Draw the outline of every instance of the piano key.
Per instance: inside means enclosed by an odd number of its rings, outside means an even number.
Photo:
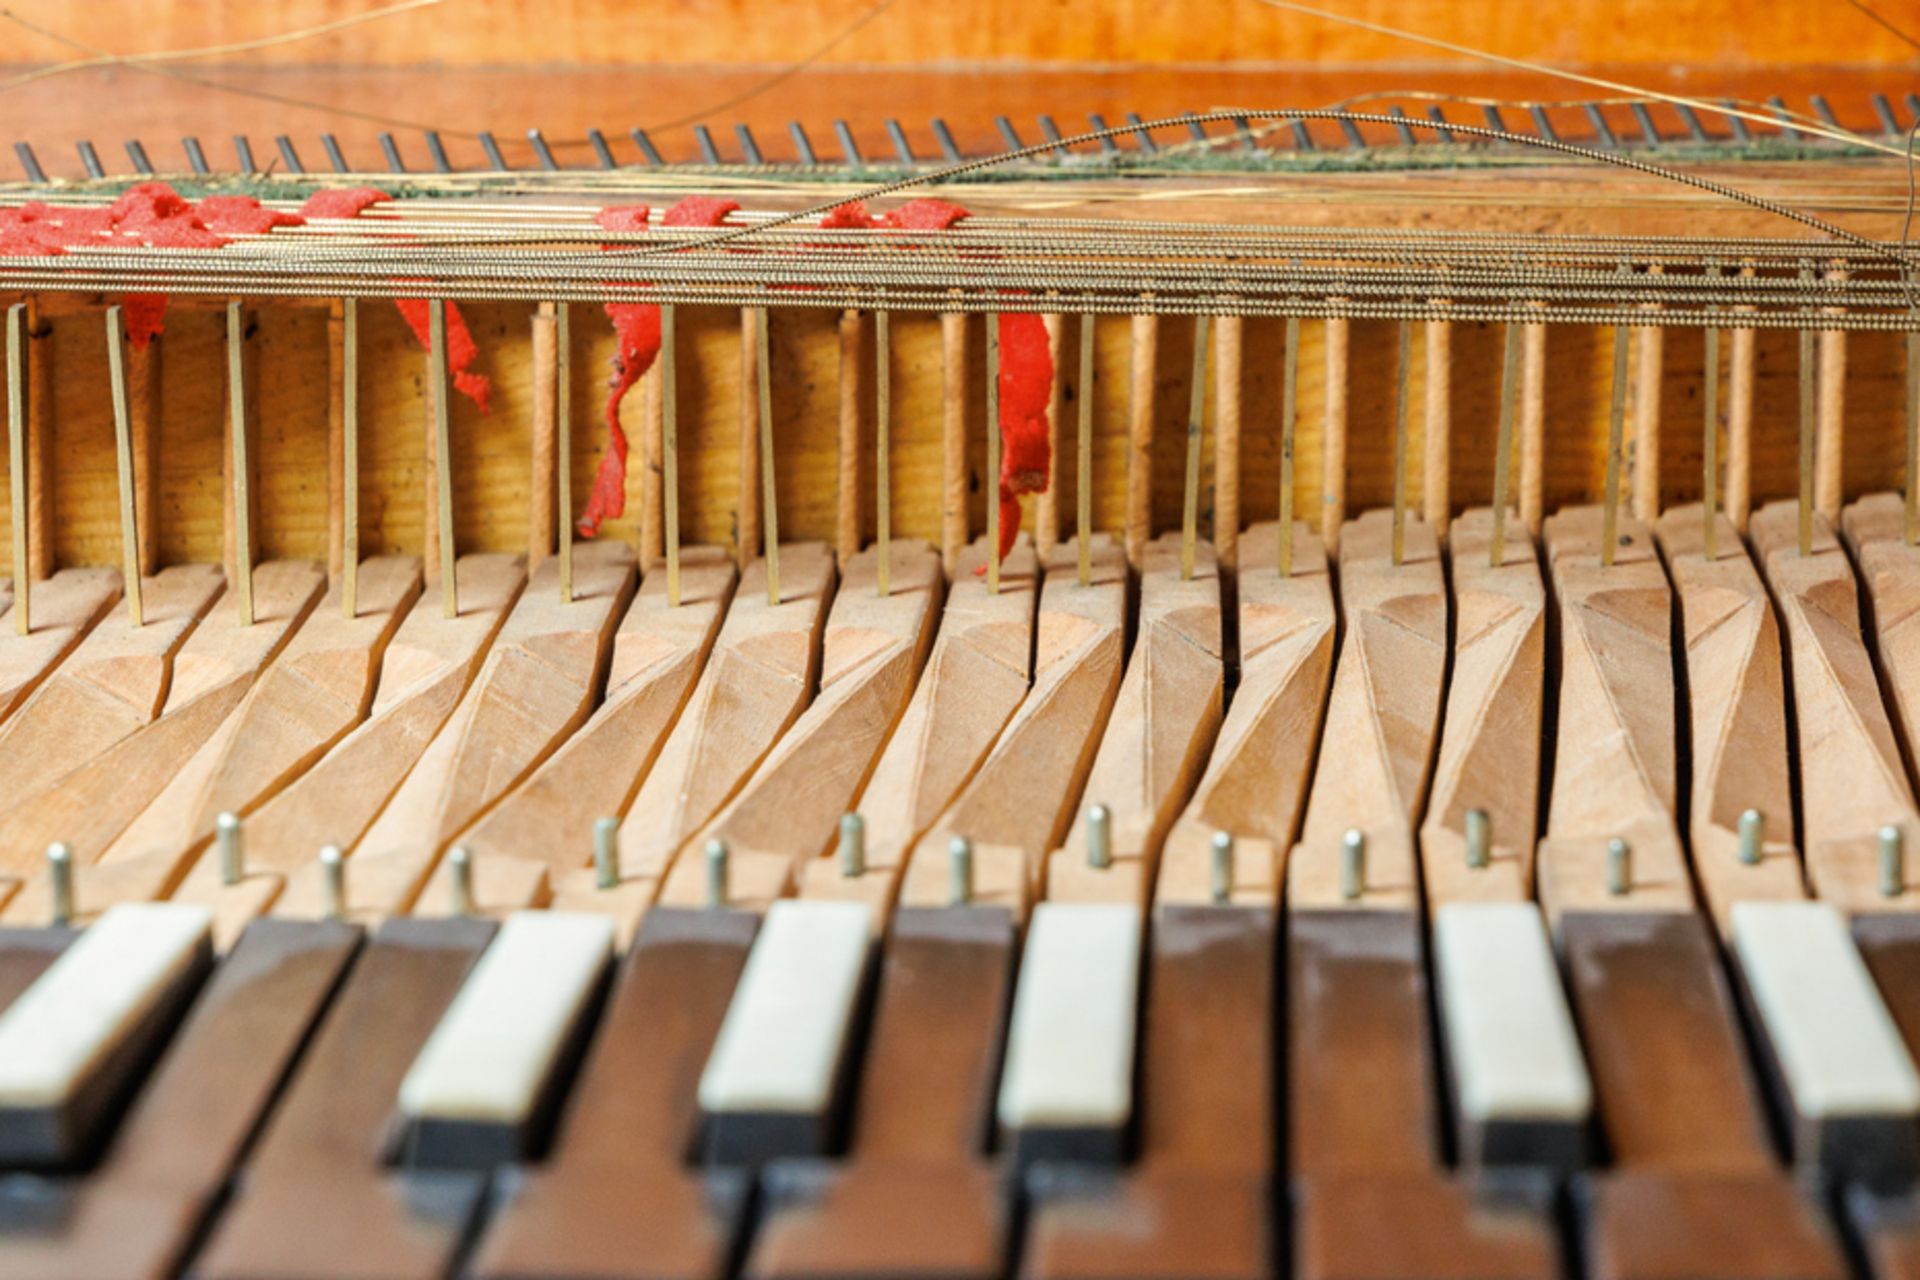
[[[1761,1174],[1774,1168],[1773,1148],[1717,947],[1704,918],[1693,912],[1594,912],[1567,914],[1558,931],[1572,1004],[1586,1053],[1599,1119],[1612,1160],[1618,1166],[1692,1174]]]
[[[1858,1246],[1859,1254],[1872,1280],[1913,1280],[1920,1275],[1920,1194],[1910,1190],[1893,1194],[1856,1183],[1843,1193],[1844,1218]]]
[[[620,972],[547,1160],[527,1171],[500,1209],[477,1247],[470,1271],[484,1280],[531,1276],[584,1280],[623,1274],[636,1258],[646,1258],[656,1280],[706,1280],[724,1268],[744,1205],[745,1179],[726,1171],[698,1176],[682,1164],[694,1152],[700,1120],[696,1086],[761,922],[754,913],[662,907],[648,913]]]
[[[1300,1175],[1423,1173],[1435,1166],[1440,1121],[1433,1092],[1435,1074],[1429,1022],[1422,921],[1416,913],[1384,910],[1302,910],[1289,912],[1287,953],[1288,1071],[1286,1091],[1292,1169]]]
[[[42,926],[14,926],[0,929],[0,1013],[4,1013],[51,965],[79,934],[71,927]]]
[[[1019,1271],[1022,1280],[1266,1280],[1276,1274],[1273,1194],[1263,1178],[1195,1173],[1126,1175],[1090,1166],[1041,1165],[1030,1178],[1032,1213]]]
[[[1530,903],[1450,903],[1436,912],[1433,929],[1435,982],[1459,1129],[1460,1160],[1465,1166],[1520,1165],[1570,1170],[1585,1162],[1593,1093],[1561,985],[1554,953],[1537,907]]]
[[[838,1107],[848,1075],[857,1014],[866,983],[873,913],[859,902],[780,901],[769,910],[701,1078],[698,1097],[705,1118],[704,1155],[712,1165],[750,1165],[781,1156],[826,1154],[835,1147],[839,1126]]]
[[[360,946],[360,930],[338,923],[262,921],[252,926],[220,964],[129,1111],[100,1164],[83,1177],[58,1181],[18,1178],[0,1182],[0,1271],[16,1280],[173,1274],[216,1206],[222,1189]]]
[[[1293,1191],[1293,1276],[1301,1280],[1546,1280],[1563,1274],[1553,1218],[1551,1182],[1542,1177],[1467,1180],[1429,1171],[1386,1175],[1328,1175],[1301,1179]]]
[[[192,905],[127,904],[109,910],[71,946],[0,1017],[0,1167],[63,1167],[83,1161],[101,1138],[104,1127],[167,1037],[211,964],[210,913]]]
[[[1796,1163],[1870,1181],[1904,1178],[1920,1169],[1920,1076],[1838,909],[1827,903],[1741,902],[1732,909],[1732,938],[1744,987],[1753,1004],[1787,1121],[1789,1145]]]
[[[1920,1051],[1920,916],[1904,912],[1875,912],[1853,917],[1852,937],[1911,1057]]]
[[[555,1106],[568,1060],[576,1057],[613,956],[613,922],[604,916],[524,910],[507,919],[401,1082],[398,1108],[408,1127],[401,1159],[414,1166],[485,1169],[534,1155]]]
[[[387,1172],[381,1164],[391,1145],[394,1102],[400,1081],[495,932],[495,924],[481,919],[426,920],[392,919],[373,934],[259,1137],[238,1180],[236,1194],[213,1228],[191,1271],[208,1280],[292,1280],[313,1275],[315,1259],[325,1258],[330,1272],[377,1278],[444,1275],[479,1206],[485,1179],[469,1172]]]
[[[1850,1273],[1839,1243],[1810,1190],[1777,1173],[1742,1176],[1620,1171],[1592,1178],[1579,1198],[1584,1274],[1595,1280],[1665,1280],[1683,1276],[1701,1280],[1750,1280],[1754,1277],[1793,1277],[1797,1280],[1836,1280]]]
[[[1143,924],[1140,912],[1132,904],[1046,903],[1033,910],[1009,1025],[1005,1065],[995,1108],[1002,1144],[1022,1166],[1040,1159],[1116,1163],[1125,1158],[1133,1115],[1133,1080]]]
[[[883,959],[846,1162],[779,1162],[768,1169],[766,1211],[743,1272],[756,1280],[872,1275],[988,1280],[1001,1274],[1011,1207],[1000,1175],[984,1160],[1016,957],[1014,917],[1005,909],[975,906],[946,909],[907,909],[896,915]]]

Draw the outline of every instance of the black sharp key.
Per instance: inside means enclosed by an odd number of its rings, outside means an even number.
[[[1843,128],[1830,105],[1828,99],[1822,94],[1815,93],[1810,95],[1810,102],[1819,118],[1826,124],[1836,129]]]
[[[1873,106],[1884,133],[1890,136],[1898,135],[1903,132],[1890,101],[1884,93],[1875,93],[1872,97]]]
[[[322,133],[321,138],[322,144],[330,165],[335,172],[342,173],[349,172],[350,168],[335,135],[331,133]]]
[[[1751,140],[1752,134],[1747,122],[1743,117],[1737,114],[1729,114],[1727,118],[1735,140],[1744,143]],[[1740,108],[1731,100],[1724,100],[1722,105],[1730,112],[1737,112]]]
[[[1805,135],[1788,120],[1788,109],[1782,98],[1778,95],[1771,95],[1767,100],[1767,105],[1782,121],[1781,127],[1783,136],[1792,139],[1800,139]]]
[[[942,118],[936,117],[931,120],[931,127],[944,159],[949,162],[960,162],[963,157],[947,124]]]
[[[1010,151],[1022,150],[1024,145],[1018,136],[1011,121],[1008,117],[1002,115],[995,118],[996,127],[1006,147]]]
[[[236,135],[233,139],[236,155],[241,171],[250,174],[258,172],[250,142],[245,135]]]
[[[496,140],[490,131],[481,131],[479,135],[480,142],[489,164],[494,171],[505,172],[508,167]]]
[[[1111,128],[1101,113],[1091,113],[1089,118],[1094,130],[1103,132]],[[1119,149],[1113,137],[1102,137],[1099,141],[1100,149],[1105,154],[1115,154]]]
[[[1048,142],[1058,144],[1064,136],[1051,116],[1043,113],[1037,118],[1043,136]]]
[[[14,144],[15,153],[29,181],[42,184],[48,180],[31,145],[22,141]]]
[[[527,135],[529,142],[533,149],[539,166],[545,171],[557,171],[559,167],[541,131],[537,128],[528,128]]]
[[[819,162],[809,137],[803,125],[798,120],[790,122],[789,129],[800,163],[809,166],[816,166]]]
[[[707,125],[697,124],[692,127],[704,163],[711,166],[719,166],[723,162]]]
[[[735,125],[736,137],[740,144],[744,160],[748,165],[761,166],[765,161],[749,126],[743,123]]]
[[[1645,144],[1649,146],[1657,145],[1661,140],[1647,104],[1640,102],[1632,102],[1630,108]]]
[[[142,143],[136,139],[129,140],[124,144],[127,155],[136,172],[143,175],[151,175],[154,171],[152,165]]]
[[[394,136],[389,132],[384,132],[379,135],[379,142],[389,173],[404,173],[406,168]],[[443,172],[447,171],[443,163],[444,153],[436,150],[435,155],[436,162]]]
[[[615,169],[617,165],[604,134],[598,128],[590,128],[587,132],[588,140],[594,151],[600,166],[604,169]]]
[[[647,163],[654,166],[664,166],[664,161],[644,129],[635,126],[630,132],[630,136],[640,150]]]
[[[448,173],[452,170],[444,144],[437,131],[427,130],[424,134],[436,172]]]
[[[304,174],[305,170],[299,159],[296,149],[288,135],[277,135],[275,141],[278,152],[290,172],[296,174]]]
[[[1611,149],[1619,147],[1619,141],[1604,113],[1596,103],[1587,103],[1584,108],[1594,130],[1596,142],[1600,145]]]
[[[833,127],[836,137],[847,163],[856,168],[864,167],[865,163],[849,125],[845,120],[834,120]]]
[[[1138,112],[1127,112],[1127,120],[1129,124],[1135,126],[1133,136],[1141,152],[1152,153],[1158,151],[1158,145],[1151,136],[1150,130],[1143,127],[1145,122]]]
[[[1497,132],[1504,133],[1509,132],[1498,106],[1489,104],[1483,106],[1483,116],[1487,127]]]
[[[182,139],[183,148],[187,156],[191,171],[197,175],[207,175],[210,170],[203,148],[196,137],[188,136]]]
[[[1558,135],[1545,108],[1537,104],[1529,108],[1529,112],[1537,133],[1543,138],[1553,141],[1558,141]]]
[[[1349,147],[1356,150],[1364,149],[1367,145],[1365,139],[1356,122],[1348,118],[1342,117],[1338,122],[1344,137]]]
[[[1430,120],[1441,126],[1436,131],[1439,141],[1451,144],[1454,140],[1451,130],[1445,127],[1446,117],[1439,106],[1430,106],[1426,114]]]
[[[1394,120],[1394,127],[1401,145],[1411,146],[1416,144],[1416,136],[1411,126],[1403,122],[1406,118],[1406,114],[1403,108],[1397,104],[1389,108],[1388,113]]]
[[[77,143],[77,150],[88,175],[92,179],[104,178],[104,170],[93,144],[87,140],[82,140]]]
[[[1697,142],[1705,143],[1711,140],[1695,108],[1687,104],[1679,104],[1678,109],[1684,124],[1693,140]]]
[[[890,118],[885,123],[887,131],[902,164],[911,166],[917,163],[908,140],[898,120]]]

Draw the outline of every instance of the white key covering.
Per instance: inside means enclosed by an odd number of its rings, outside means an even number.
[[[1920,1077],[1838,910],[1822,902],[1737,902],[1732,909],[1734,944],[1749,990],[1796,1111],[1805,1120],[1920,1114]]]
[[[1592,1089],[1558,973],[1555,956],[1538,907],[1530,903],[1452,903],[1438,911],[1434,927],[1434,957],[1440,1007],[1454,1083],[1464,1119],[1476,1123],[1553,1121],[1583,1124],[1592,1109]]]
[[[0,1108],[51,1108],[63,1106],[181,979],[210,944],[211,913],[203,907],[169,903],[138,903],[113,906],[88,928],[0,1017]]]
[[[832,1105],[838,1072],[863,983],[872,931],[871,911],[864,903],[788,899],[775,902],[767,912],[701,1078],[698,1095],[702,1110],[710,1114],[822,1114]]]
[[[999,1125],[1009,1129],[1118,1129],[1127,1123],[1131,1114],[1142,925],[1140,910],[1130,905],[1045,903],[1034,908],[1020,969],[997,1107]]]
[[[614,951],[613,918],[598,914],[520,910],[505,921],[446,1010],[400,1084],[399,1108],[408,1118],[520,1125],[531,1117]]]

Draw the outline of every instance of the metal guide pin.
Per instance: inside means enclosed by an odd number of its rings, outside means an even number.
[[[215,837],[222,883],[229,887],[239,884],[245,875],[244,833],[240,817],[230,812],[222,812],[217,816]]]
[[[1076,535],[1078,558],[1078,585],[1085,587],[1091,584],[1092,470],[1091,466],[1096,318],[1091,312],[1080,316],[1080,372],[1077,390],[1078,404],[1078,428],[1076,482]]]
[[[850,812],[843,815],[839,824],[839,858],[842,877],[853,878],[863,875],[866,868],[864,819],[858,812]]]
[[[670,608],[678,607],[681,599],[681,580],[677,450],[676,306],[664,303],[660,308],[661,344],[659,353],[662,411],[662,464],[663,523],[667,579],[667,603]]]
[[[717,908],[726,906],[729,898],[729,850],[725,841],[716,837],[708,840],[705,847],[705,861],[707,877],[707,895],[709,907]]]
[[[1230,901],[1232,895],[1235,842],[1232,834],[1224,829],[1214,833],[1210,841],[1210,892],[1212,901],[1219,905]]]
[[[1615,837],[1608,841],[1606,863],[1606,887],[1609,894],[1615,896],[1624,896],[1630,891],[1632,880],[1631,846],[1625,838]]]
[[[876,411],[876,487],[877,595],[889,597],[891,588],[891,485],[890,462],[891,380],[890,313],[882,310],[875,313]]]
[[[557,536],[561,601],[566,604],[573,601],[573,530],[570,341],[570,310],[568,302],[554,303],[556,408],[555,423]]]
[[[1409,411],[1408,403],[1410,378],[1412,322],[1403,320],[1398,323],[1398,343],[1396,365],[1393,495],[1391,539],[1391,563],[1397,567],[1404,562],[1406,511],[1408,493]]]
[[[63,842],[56,842],[47,847],[46,858],[50,891],[50,923],[57,928],[72,924],[76,914],[73,858],[70,846]]]
[[[253,595],[253,564],[249,462],[244,364],[245,316],[242,302],[235,300],[228,303],[226,314],[227,386],[232,477],[232,501],[235,539],[233,571],[241,626],[251,626],[254,620]]]
[[[768,604],[780,604],[778,510],[771,409],[769,317],[767,307],[754,308],[756,319],[759,437],[762,490],[762,525]]]
[[[989,594],[997,595],[1000,587],[1000,566],[999,544],[1001,529],[1001,514],[997,488],[1000,474],[1002,446],[999,399],[1000,343],[998,312],[988,312],[986,316],[987,386],[987,472],[994,489],[990,491],[987,504],[988,526],[986,578]]]
[[[966,905],[971,901],[974,890],[973,857],[973,844],[966,836],[955,835],[949,842],[949,858],[950,880],[949,905],[957,906]]]
[[[1613,331],[1612,376],[1609,415],[1608,448],[1606,458],[1600,559],[1603,567],[1611,567],[1615,557],[1622,462],[1624,421],[1627,387],[1629,329],[1624,325],[1615,325]]]
[[[1096,869],[1108,869],[1112,862],[1111,833],[1111,813],[1104,804],[1096,803],[1089,806],[1085,816],[1088,865]]]
[[[428,363],[435,436],[439,546],[443,617],[451,619],[458,617],[456,559],[452,505],[452,469],[445,304],[442,299],[431,299],[428,304],[430,344]]]
[[[332,920],[344,920],[347,914],[346,875],[344,855],[339,846],[330,844],[321,849],[318,856],[322,885],[325,918]]]
[[[1738,820],[1738,859],[1744,865],[1752,866],[1760,864],[1764,846],[1765,818],[1759,809],[1748,808],[1741,813]]]
[[[601,817],[595,821],[593,829],[593,861],[595,872],[596,887],[601,890],[609,890],[617,887],[621,878],[621,870],[618,843],[619,819],[615,817]]]
[[[1888,824],[1880,829],[1878,837],[1879,853],[1879,886],[1882,896],[1892,898],[1899,897],[1904,893],[1905,883],[1904,833],[1898,825]]]
[[[1285,348],[1283,356],[1283,381],[1281,415],[1280,471],[1278,501],[1278,573],[1284,578],[1292,575],[1295,444],[1296,438],[1298,352],[1301,331],[1299,317],[1289,316],[1285,323]]]
[[[8,308],[6,345],[7,359],[7,393],[12,569],[14,595],[13,620],[17,634],[26,635],[31,631],[30,610],[31,577],[28,541],[29,537],[25,400],[26,363],[25,358],[25,303],[16,303]]]
[[[1505,331],[1492,506],[1492,524],[1489,554],[1490,567],[1498,568],[1505,562],[1505,529],[1509,500],[1514,432],[1523,348],[1524,331],[1520,325],[1508,324]]]
[[[107,347],[114,419],[122,540],[124,589],[131,623],[136,629],[143,624],[142,585],[129,405],[125,375],[121,307],[116,304],[106,309]]]
[[[1184,487],[1181,550],[1181,579],[1188,582],[1193,578],[1195,567],[1202,447],[1211,318],[1204,312],[1195,317],[1192,380],[1187,428],[1187,445]]]
[[[466,845],[454,845],[448,856],[452,911],[455,916],[467,917],[476,913],[473,877],[473,861],[471,852]]]
[[[1485,809],[1474,808],[1468,810],[1465,816],[1464,832],[1465,858],[1469,868],[1479,870],[1487,868],[1491,860],[1491,817]]]
[[[343,499],[342,610],[348,620],[357,616],[357,584],[360,549],[359,526],[359,399],[358,356],[358,299],[350,297],[342,300],[342,403],[343,409],[342,458]]]
[[[1342,844],[1340,888],[1342,900],[1356,901],[1363,895],[1365,882],[1366,835],[1360,828],[1351,828],[1343,835]]]

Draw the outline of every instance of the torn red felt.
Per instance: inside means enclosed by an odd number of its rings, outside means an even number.
[[[370,187],[320,190],[312,194],[301,206],[300,214],[308,218],[354,218],[371,206],[391,198],[384,191]]]

